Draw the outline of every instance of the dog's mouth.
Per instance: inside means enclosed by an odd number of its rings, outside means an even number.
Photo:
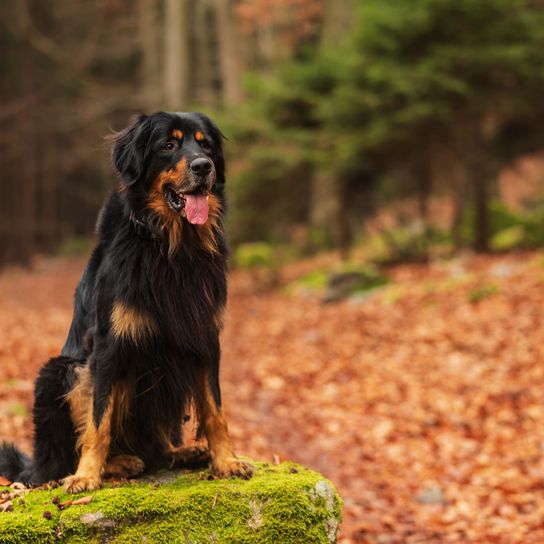
[[[208,218],[209,210],[208,200],[209,196],[207,190],[201,190],[193,191],[189,193],[185,193],[176,189],[172,184],[167,184],[164,189],[164,198],[166,203],[171,210],[184,216],[192,224],[200,225],[205,224]]]

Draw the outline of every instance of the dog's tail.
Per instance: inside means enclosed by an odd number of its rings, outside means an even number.
[[[0,445],[0,474],[12,482],[22,482],[27,483],[30,475],[32,462],[30,458],[19,450],[14,444],[5,442]]]

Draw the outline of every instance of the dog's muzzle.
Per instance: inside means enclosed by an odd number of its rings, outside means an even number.
[[[193,160],[189,165],[189,170],[188,183],[184,184],[183,190],[170,183],[165,186],[164,191],[164,198],[169,208],[173,211],[180,214],[186,218],[189,223],[199,225],[207,223],[209,213],[208,196],[214,183],[216,178],[214,165],[210,159],[204,157],[200,157]]]

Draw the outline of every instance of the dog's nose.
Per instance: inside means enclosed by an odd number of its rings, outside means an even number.
[[[202,157],[193,160],[190,164],[190,168],[193,173],[203,177],[209,174],[212,168],[212,162],[207,158],[202,158]]]

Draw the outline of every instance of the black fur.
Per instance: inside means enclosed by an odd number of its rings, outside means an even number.
[[[93,414],[96,427],[100,423],[115,383],[127,383],[130,393],[130,408],[122,432],[113,436],[110,451],[140,456],[148,470],[169,466],[170,461],[157,434],[158,428],[167,428],[173,443],[178,443],[186,408],[196,394],[198,377],[206,375],[218,407],[220,403],[219,372],[220,349],[218,317],[226,302],[226,265],[227,249],[223,233],[221,216],[225,208],[224,191],[225,180],[221,133],[214,123],[201,113],[159,113],[150,116],[140,115],[127,129],[114,136],[112,160],[120,176],[119,189],[112,194],[100,213],[97,226],[98,241],[76,291],[72,324],[60,357],[49,361],[41,371],[36,383],[34,417],[35,433],[33,462],[22,456],[11,445],[4,445],[0,453],[0,472],[12,479],[38,484],[73,473],[77,465],[76,434],[65,395],[74,387],[75,368],[90,364],[93,389]],[[210,190],[220,203],[217,225],[213,228],[214,252],[204,245],[197,232],[204,226],[191,224],[183,218],[181,241],[174,249],[161,220],[149,205],[149,190],[161,173],[172,171],[182,158],[190,161],[196,157],[207,157],[213,162],[215,182]],[[118,302],[152,318],[156,331],[137,340],[116,336],[112,331],[112,308]],[[170,152],[167,144],[176,128],[184,135],[179,147]],[[205,141],[197,141],[196,130],[204,134]]]
[[[28,473],[31,468],[31,460],[25,455],[15,446],[9,443],[4,443],[0,445],[0,474],[1,474],[12,481],[17,481],[26,480],[29,475]]]

